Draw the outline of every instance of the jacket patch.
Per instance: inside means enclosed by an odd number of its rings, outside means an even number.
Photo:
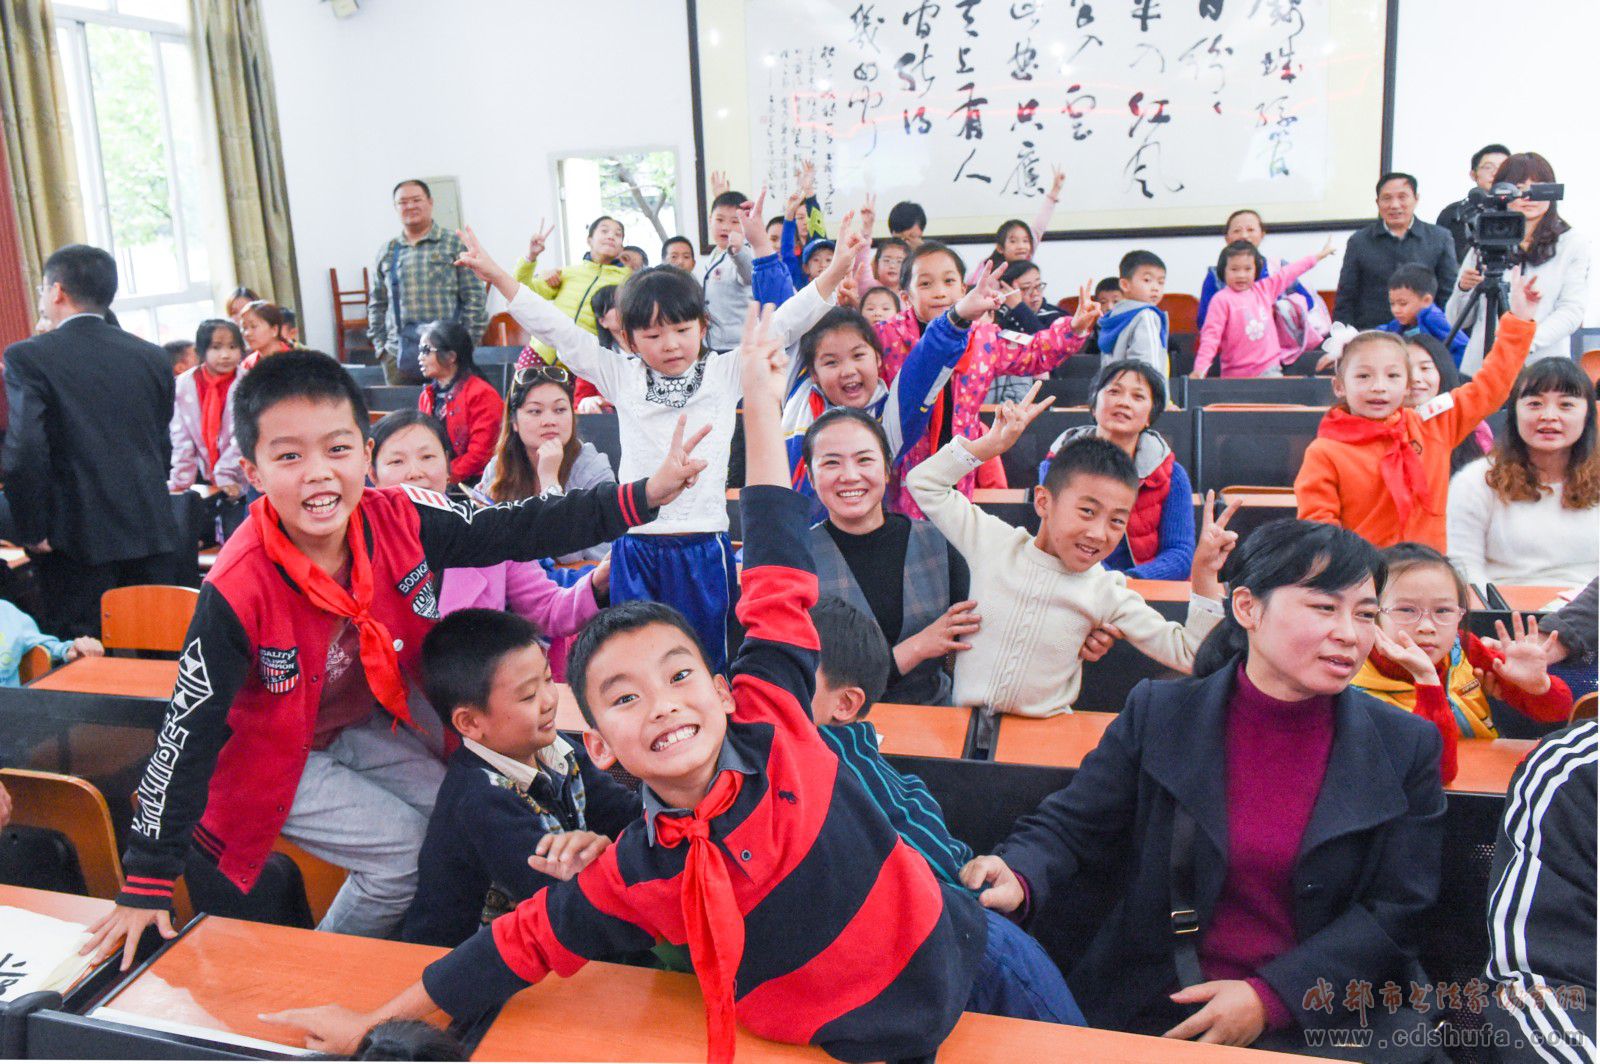
[[[297,684],[300,674],[297,646],[284,649],[263,647],[259,653],[259,671],[263,686],[271,693],[281,695],[293,690]]]
[[[438,602],[431,578],[431,571],[425,559],[397,584],[397,591],[403,596],[409,596],[414,589],[417,595],[409,601],[413,612],[425,619],[435,620],[439,618]]]
[[[424,505],[436,509],[454,513],[470,522],[472,510],[467,504],[454,502],[441,493],[411,484],[401,485],[407,496],[416,504]]]

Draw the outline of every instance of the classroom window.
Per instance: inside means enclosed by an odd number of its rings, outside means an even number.
[[[587,227],[600,215],[610,215],[623,223],[627,243],[644,248],[651,264],[658,264],[661,244],[668,238],[678,234],[677,157],[672,149],[569,156],[557,158],[557,177],[561,208],[561,230],[569,262],[579,260],[587,250]]]
[[[119,291],[113,307],[123,328],[156,342],[193,335],[198,322],[213,315],[212,254],[208,246],[202,128],[185,0],[87,0],[54,6],[58,43],[64,69],[88,241],[111,251],[119,266]]]

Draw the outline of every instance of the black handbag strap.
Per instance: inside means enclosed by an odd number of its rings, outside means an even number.
[[[1171,920],[1174,960],[1180,986],[1189,987],[1205,981],[1198,958],[1197,947],[1200,925],[1194,899],[1194,843],[1196,824],[1192,816],[1180,805],[1175,804],[1169,865]]]

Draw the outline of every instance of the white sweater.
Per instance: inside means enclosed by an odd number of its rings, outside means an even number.
[[[980,465],[958,438],[914,468],[905,483],[927,517],[965,557],[971,570],[971,592],[982,618],[980,630],[969,638],[971,649],[956,655],[953,698],[957,705],[985,705],[1001,711],[1039,718],[1069,711],[1080,690],[1082,671],[1079,653],[1091,629],[1108,622],[1118,626],[1132,645],[1168,667],[1188,673],[1199,644],[1222,617],[1220,604],[1192,596],[1185,626],[1169,621],[1126,586],[1124,574],[1094,566],[1080,574],[1069,571],[1056,557],[1040,549],[1027,532],[979,509],[953,487]]]
[[[1549,357],[1571,358],[1571,336],[1583,324],[1589,295],[1590,247],[1587,237],[1575,230],[1568,230],[1558,238],[1553,259],[1526,270],[1529,275],[1536,277],[1541,298],[1535,309],[1534,317],[1537,327],[1532,347],[1526,359],[1528,363]],[[1484,359],[1485,331],[1481,328],[1482,302],[1464,326],[1471,333],[1460,364],[1461,371],[1469,375],[1476,374]],[[1461,290],[1458,285],[1453,288],[1444,310],[1453,323],[1471,299],[1471,293]],[[1469,266],[1476,266],[1476,255],[1468,254],[1461,265],[1462,273]]]
[[[707,354],[686,374],[673,378],[652,372],[637,355],[602,348],[594,337],[547,301],[523,285],[509,303],[508,312],[535,338],[554,347],[569,370],[592,383],[600,394],[616,407],[622,453],[618,475],[622,484],[651,476],[666,456],[679,415],[686,415],[685,439],[709,423],[712,429],[691,454],[709,462],[694,484],[661,510],[657,520],[631,529],[630,534],[658,535],[726,532],[728,523],[725,495],[731,445],[741,393],[738,350]],[[810,284],[772,313],[772,330],[785,347],[797,341],[831,306]]]
[[[1504,502],[1485,482],[1490,460],[1484,457],[1462,468],[1450,482],[1447,515],[1447,539],[1450,558],[1469,583],[1495,582],[1518,586],[1554,586],[1577,589],[1600,575],[1600,507],[1574,511],[1561,505],[1562,484],[1550,485],[1554,489],[1536,501]]]

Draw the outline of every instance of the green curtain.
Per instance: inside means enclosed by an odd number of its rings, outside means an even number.
[[[272,75],[258,0],[190,0],[195,51],[213,98],[220,151],[220,165],[236,282],[279,304],[301,306]]]
[[[41,280],[43,262],[58,246],[85,241],[82,201],[71,132],[69,108],[49,0],[0,0],[0,117],[25,270],[34,284]]]

